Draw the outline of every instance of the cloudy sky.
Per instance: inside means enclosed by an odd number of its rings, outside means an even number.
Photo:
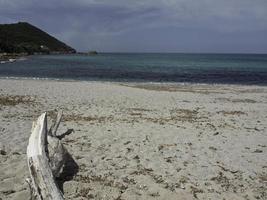
[[[267,0],[0,0],[0,23],[11,23],[21,21],[27,21],[51,34],[80,51],[93,50],[111,52],[215,52],[220,53],[229,52],[236,53],[240,52],[247,53],[267,53]]]

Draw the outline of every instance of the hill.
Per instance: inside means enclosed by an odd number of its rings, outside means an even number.
[[[74,49],[36,27],[26,22],[20,22],[13,24],[0,24],[0,53],[25,53],[29,54],[40,53],[76,53],[75,49]]]

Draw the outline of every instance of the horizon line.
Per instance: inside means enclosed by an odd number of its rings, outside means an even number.
[[[267,55],[267,51],[266,53],[248,52],[152,52],[154,51],[148,52],[147,51],[145,52],[125,51],[126,52],[116,51],[95,51],[99,54],[103,53],[108,53],[127,54],[241,54],[248,55],[246,54],[263,55]],[[78,55],[80,53],[87,53],[91,51],[77,51]]]

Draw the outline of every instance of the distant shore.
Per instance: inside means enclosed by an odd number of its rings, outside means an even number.
[[[60,52],[56,52],[44,53],[40,52],[36,52],[32,54],[24,53],[0,53],[0,64],[2,64],[14,62],[19,60],[23,60],[27,57],[35,55],[63,55],[70,54],[74,54],[76,53]]]
[[[17,60],[25,58],[25,57],[29,55],[25,53],[0,53],[0,64],[3,64],[17,61]]]

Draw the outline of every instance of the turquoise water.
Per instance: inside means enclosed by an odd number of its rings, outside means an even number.
[[[208,83],[243,84],[248,84],[267,85],[267,55],[247,54],[159,54],[153,53],[149,54],[107,53],[92,56],[80,55],[76,54],[72,55],[49,55],[33,56],[29,57],[25,60],[12,63],[0,64],[0,77],[18,77],[64,79],[87,80],[93,80],[137,82],[165,82]]]

